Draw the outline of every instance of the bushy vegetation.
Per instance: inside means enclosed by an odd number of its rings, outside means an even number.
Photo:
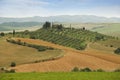
[[[116,70],[113,71],[115,72],[120,72],[120,69],[116,69]]]
[[[118,48],[113,52],[116,54],[120,54],[120,48]]]
[[[77,68],[79,67],[75,67],[70,71],[75,72],[106,72],[104,70],[100,69],[95,70],[91,70],[91,69],[87,67],[82,69]]]
[[[16,65],[16,63],[15,62],[11,62],[10,66],[13,67],[17,66]]]
[[[20,45],[25,46],[31,47],[37,49],[39,51],[54,50],[54,48],[45,46],[40,45],[30,44],[25,42],[21,42],[21,40],[16,40],[18,41],[11,39],[6,39],[6,41],[12,43]]]

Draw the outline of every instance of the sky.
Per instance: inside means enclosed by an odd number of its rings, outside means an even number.
[[[66,15],[91,15],[107,17],[119,17],[120,19],[120,0],[0,0],[0,17],[25,17],[40,16],[47,17],[45,16],[49,16]]]

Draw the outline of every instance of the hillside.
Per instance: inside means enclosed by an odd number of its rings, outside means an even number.
[[[84,50],[86,47],[88,42],[92,42],[104,40],[111,38],[111,37],[100,34],[96,32],[92,32],[88,30],[85,30],[85,28],[76,29],[74,28],[66,28],[62,27],[64,28],[47,28],[49,29],[42,28],[36,31],[35,31],[28,33],[29,37],[29,38],[34,39],[40,39],[50,42],[61,45],[77,49],[78,50]],[[19,33],[16,35],[23,36],[27,36],[25,35],[19,35]]]
[[[57,60],[44,62],[42,63],[26,64],[18,66],[14,68],[17,72],[31,72],[35,71],[40,72],[51,72],[55,71],[56,72],[61,71],[59,72],[64,71],[71,71],[74,67],[78,66],[76,67],[83,68],[88,67],[92,69],[102,69],[108,71],[113,71],[114,69],[118,69],[120,66],[120,56],[116,55],[117,54],[104,53],[102,51],[98,51],[92,50],[82,51],[71,48],[66,47],[55,44],[41,40],[28,39],[22,38],[17,38],[15,39],[20,39],[22,41],[34,44],[38,44],[46,46],[48,46],[59,49],[63,50],[65,52],[65,56]]]
[[[93,31],[95,31],[106,35],[118,37],[120,38],[120,23],[113,23],[111,24],[105,24],[95,28],[90,29]]]
[[[40,62],[34,63],[24,62],[27,64],[19,63],[18,61],[18,64],[21,64],[15,67],[11,67],[8,69],[15,69],[16,72],[54,72],[63,71],[67,72],[72,70],[74,67],[83,68],[88,67],[93,70],[100,69],[102,69],[106,71],[112,71],[120,68],[120,56],[116,54],[113,54],[114,50],[118,47],[119,47],[119,40],[115,39],[112,37],[108,36],[95,32],[88,30],[84,27],[78,29],[74,28],[66,28],[61,24],[52,24],[48,22],[46,22],[43,26],[43,27],[35,31],[28,31],[20,32],[16,32],[14,38],[12,34],[6,34],[6,37],[14,39],[15,41],[20,41],[27,44],[27,45],[28,46],[23,45],[25,46],[13,44],[11,44],[16,46],[15,50],[13,49],[13,51],[17,50],[17,51],[22,52],[17,49],[17,46],[26,47],[25,50],[23,50],[22,54],[25,54],[24,51],[28,51],[29,52],[26,48],[31,48],[29,49],[36,47],[35,45],[39,45],[51,47],[57,49],[57,51],[55,51],[55,55],[54,54],[54,50],[53,52],[47,51],[49,52],[45,52],[50,54],[43,55],[45,53],[41,53],[45,58],[50,58],[50,56],[61,55],[59,54],[62,52],[56,52],[59,50],[64,52],[65,53],[63,57],[61,57],[58,59],[53,59],[49,61]],[[42,59],[38,56],[41,54],[39,54],[29,61],[33,61],[35,62],[37,58]],[[29,55],[33,55],[31,57],[35,55],[31,53],[35,53],[34,51],[30,51]],[[15,57],[19,62],[17,54]],[[1,47],[2,50],[5,50],[4,47]],[[33,44],[34,45],[30,46],[28,44]],[[25,60],[24,58],[20,57],[21,59]],[[13,48],[11,46],[11,48],[7,48],[9,49]],[[6,55],[1,54],[4,56]],[[3,63],[6,64],[6,63],[7,62]],[[13,57],[12,55],[11,58]],[[111,46],[112,44],[112,48]]]
[[[23,30],[27,29],[27,30],[31,28],[36,28],[36,26],[41,27],[42,23],[38,22],[4,22],[6,23],[1,23],[0,26],[0,31],[10,31],[14,29],[17,30]]]
[[[91,15],[61,15],[57,16],[52,16],[42,17],[38,16],[32,17],[18,18],[10,18],[0,17],[0,23],[7,22],[43,22],[47,21],[56,22],[72,22],[70,23],[74,22],[77,23],[75,22],[84,23],[112,23],[110,22],[115,23],[119,23],[120,22],[120,18],[116,18],[114,17],[110,18],[102,17]]]

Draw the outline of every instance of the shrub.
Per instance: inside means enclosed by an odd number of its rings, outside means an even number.
[[[4,71],[5,69],[5,67],[1,67],[1,70]]]
[[[72,70],[72,72],[79,72],[79,68],[78,67],[74,67]]]
[[[30,39],[36,39],[36,37],[34,36],[30,36]]]
[[[110,45],[110,47],[113,47],[113,45]]]
[[[10,69],[12,70],[7,70],[4,72],[9,73],[15,73],[15,69]]]
[[[16,63],[15,62],[11,62],[11,65],[9,66],[14,67],[16,66]]]
[[[114,53],[119,54],[120,54],[120,48],[117,48],[114,52]]]
[[[39,47],[38,51],[45,51],[47,49],[43,47]]]
[[[89,68],[85,68],[80,70],[82,72],[89,72],[93,71]]]
[[[115,72],[120,72],[120,69],[116,69],[116,70],[113,71]]]
[[[105,71],[101,69],[97,69],[96,72],[105,72]]]
[[[12,73],[15,73],[15,69],[12,69],[8,72]]]

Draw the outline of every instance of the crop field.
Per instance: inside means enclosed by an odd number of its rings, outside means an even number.
[[[119,68],[120,66],[120,56],[119,56],[115,54],[104,53],[100,51],[96,51],[91,49],[83,51],[75,50],[75,49],[62,46],[48,42],[40,40],[29,39],[21,38],[17,38],[20,39],[22,41],[30,43],[39,44],[43,45],[44,46],[46,45],[51,47],[63,50],[65,52],[65,56],[57,60],[44,62],[40,63],[26,64],[17,66],[14,68],[16,71],[17,72],[35,72],[33,71],[38,72],[50,72],[67,71],[71,71],[74,67],[78,66],[76,67],[83,68],[88,67],[92,69],[102,69],[108,71],[112,71]]]
[[[37,50],[33,48],[28,47],[19,45],[6,42],[5,38],[0,38],[0,67],[9,67],[12,61],[13,62],[14,62],[18,65],[28,63],[33,63],[38,60],[48,59],[49,58],[56,57],[62,54],[63,54],[61,50],[53,49],[55,50],[49,50],[41,52],[40,52]]]
[[[49,72],[45,73],[10,73],[0,74],[0,80],[120,80],[120,75],[119,77],[120,73],[118,72],[58,72],[50,73],[52,72]]]

